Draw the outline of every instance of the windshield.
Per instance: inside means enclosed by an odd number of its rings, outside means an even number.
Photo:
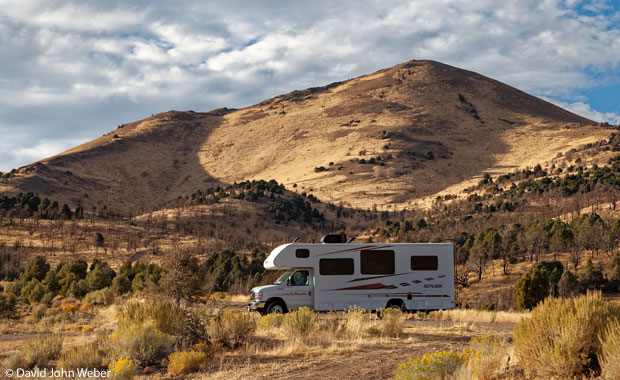
[[[279,285],[283,283],[291,274],[294,270],[293,271],[292,269],[287,271],[278,278],[274,283],[275,285]]]

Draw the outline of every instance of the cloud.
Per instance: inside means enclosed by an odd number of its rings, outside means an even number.
[[[83,142],[83,138],[44,139],[36,141],[34,145],[15,148],[14,140],[20,141],[28,137],[21,136],[21,138],[4,140],[0,142],[0,162],[3,162],[9,168],[17,167],[23,162],[31,162],[39,160],[42,157],[49,157],[75,146]]]
[[[119,124],[170,109],[192,109],[202,111],[224,106],[242,107],[282,93],[362,75],[412,59],[433,59],[484,74],[536,95],[556,99],[576,111],[597,115],[594,106],[579,92],[605,84],[609,73],[617,73],[620,57],[619,15],[610,1],[532,0],[463,2],[459,0],[363,1],[353,4],[327,1],[303,2],[190,1],[154,2],[143,0],[121,1],[0,0],[0,128],[2,135],[18,136],[15,125],[25,125],[29,135],[13,138],[13,144],[2,148],[0,171],[49,155],[49,150],[39,149],[39,156],[22,153],[46,142],[54,149],[65,147],[50,141],[70,141],[77,133],[84,138],[100,135]]]
[[[590,105],[583,102],[579,102],[569,103],[556,100],[552,99],[544,99],[550,102],[568,110],[574,113],[585,117],[597,122],[607,122],[616,125],[620,125],[620,112],[605,112],[605,113],[594,110]]]

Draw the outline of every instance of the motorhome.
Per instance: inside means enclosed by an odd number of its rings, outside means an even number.
[[[358,307],[368,310],[376,310],[384,308],[399,308],[403,310],[430,310],[447,309],[455,307],[454,286],[454,268],[453,243],[348,243],[338,235],[328,235],[322,239],[323,244],[293,243],[281,245],[274,249],[263,263],[267,270],[282,270],[286,271],[272,284],[256,287],[251,290],[248,308],[263,313],[282,313],[306,306],[318,311],[346,310],[352,307]]]

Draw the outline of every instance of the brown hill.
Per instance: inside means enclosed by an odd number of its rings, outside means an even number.
[[[12,193],[30,191],[62,201],[85,204],[87,210],[104,207],[122,213],[153,209],[169,200],[215,184],[251,179],[274,179],[297,191],[311,192],[322,200],[357,207],[401,208],[432,199],[439,194],[459,192],[485,173],[498,174],[549,160],[567,149],[608,137],[609,132],[594,126],[592,122],[514,88],[472,72],[431,61],[411,61],[369,75],[323,87],[292,92],[240,110],[223,109],[205,113],[171,111],[125,125],[97,139],[50,158],[22,167],[0,183],[0,192]]]

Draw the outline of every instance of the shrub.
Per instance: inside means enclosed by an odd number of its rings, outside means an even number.
[[[191,304],[196,298],[204,293],[204,272],[200,266],[197,258],[187,251],[176,249],[167,257],[167,264],[165,273],[161,280],[161,291],[178,305],[183,301]]]
[[[93,308],[92,304],[88,303],[84,303],[79,307],[79,311],[85,313],[87,313],[93,310]]]
[[[219,343],[228,347],[236,347],[248,339],[254,332],[256,328],[256,323],[253,315],[245,311],[234,309],[226,309],[219,319],[217,318],[211,321],[208,326],[208,334],[212,341]]]
[[[316,322],[316,315],[309,307],[302,307],[294,311],[285,314],[282,320],[281,328],[285,334],[295,336],[305,336],[312,330]]]
[[[132,281],[128,276],[124,274],[120,274],[113,279],[112,282],[111,290],[114,294],[118,295],[122,295],[131,291],[132,289]]]
[[[317,318],[315,325],[315,330],[322,335],[326,335],[333,336],[341,333],[344,329],[344,321],[340,319],[337,315],[334,315],[330,314]]]
[[[558,295],[565,298],[572,297],[576,296],[579,292],[580,286],[579,282],[576,276],[570,271],[565,271],[562,276],[558,284]]]
[[[125,327],[134,324],[140,324],[152,321],[156,329],[166,334],[175,335],[180,335],[183,331],[183,311],[178,307],[167,301],[160,301],[149,299],[144,302],[133,301],[126,304],[124,309],[117,315],[119,328]]]
[[[550,281],[549,275],[547,271],[544,267],[534,266],[519,279],[515,286],[516,303],[518,308],[522,310],[526,309],[529,310],[536,306],[539,302],[543,300],[549,295]]]
[[[599,357],[603,377],[608,380],[620,380],[620,361],[617,359],[620,358],[620,322],[616,321],[609,324],[600,338],[601,340],[601,354]]]
[[[466,360],[466,365],[462,366],[457,373],[457,378],[468,379],[478,379],[482,380],[495,378],[493,374],[505,366],[504,361],[506,357],[506,349],[500,340],[487,334],[486,336],[472,338],[470,342],[469,347],[464,350],[463,356]]]
[[[381,331],[383,336],[394,337],[398,337],[402,334],[404,325],[404,321],[405,317],[403,313],[398,309],[385,309],[380,311],[381,321]]]
[[[79,307],[75,305],[66,305],[62,307],[62,311],[68,313],[74,313],[79,310]]]
[[[39,320],[45,316],[47,309],[48,308],[44,305],[37,305],[32,308],[31,315],[34,319]]]
[[[9,355],[2,363],[2,367],[4,368],[18,370],[16,369],[21,368],[25,369],[29,367],[28,366],[23,357],[21,353],[16,353]]]
[[[27,341],[22,347],[20,351],[23,358],[25,367],[29,368],[46,366],[51,360],[57,359],[61,352],[63,340],[62,336],[56,335],[47,335],[43,336],[40,336],[35,339]]]
[[[407,362],[398,365],[398,369],[394,371],[396,380],[443,380],[447,379],[465,362],[465,358],[461,355],[453,351],[440,351],[426,354],[419,358],[410,357]]]
[[[87,274],[88,265],[86,261],[82,260],[77,260],[69,262],[63,262],[58,266],[56,270],[60,278],[64,278],[71,273],[75,275],[79,279],[85,279]]]
[[[36,303],[40,301],[43,297],[47,291],[47,288],[40,283],[40,281],[35,278],[33,278],[21,288],[21,296],[23,301],[30,303]]]
[[[17,298],[14,294],[10,293],[0,293],[0,318],[6,319],[15,317],[17,312],[16,309]]]
[[[52,301],[54,297],[54,293],[50,292],[48,292],[43,296],[39,302],[42,304],[47,305],[49,305]]]
[[[344,324],[345,330],[349,337],[362,337],[366,329],[367,323],[371,318],[370,312],[358,307],[354,307],[347,310],[345,317],[345,322]]]
[[[59,271],[59,283],[60,289],[59,294],[66,296],[71,296],[71,289],[72,285],[80,280],[77,275],[67,270],[65,273]],[[60,275],[63,274],[63,276]],[[63,269],[64,271],[64,266]]]
[[[63,354],[59,360],[57,367],[61,368],[74,370],[82,368],[87,369],[101,369],[106,368],[107,365],[104,353],[100,350],[96,344],[85,344],[87,345],[73,346],[67,352]]]
[[[564,272],[563,266],[561,262],[555,260],[551,261],[541,261],[536,264],[536,268],[543,268],[546,270],[549,277],[549,294],[553,296],[557,296],[557,286]]]
[[[262,328],[278,328],[281,326],[283,318],[284,318],[284,314],[266,314],[268,315],[261,316],[257,323],[257,327]]]
[[[42,284],[46,286],[49,291],[53,293],[57,293],[60,289],[60,286],[58,278],[56,271],[52,269],[48,271],[44,279],[43,278]]]
[[[583,269],[579,273],[579,278],[581,286],[583,292],[590,290],[601,289],[605,282],[602,271],[598,268],[593,265],[591,259],[588,259]]]
[[[209,295],[209,299],[215,301],[228,301],[229,299],[229,297],[223,292],[214,292]]]
[[[83,300],[86,303],[92,304],[96,304],[111,305],[114,301],[114,295],[111,289],[106,287],[102,289],[90,292],[86,294]]]
[[[110,337],[109,343],[113,356],[117,358],[127,358],[133,360],[142,365],[147,365],[155,363],[156,361],[167,354],[173,343],[173,338],[157,329],[152,321],[141,324],[134,324],[122,327]]]
[[[86,281],[90,290],[98,290],[112,285],[112,281],[116,274],[107,263],[100,261],[96,261],[93,265],[90,271],[86,277]]]
[[[7,293],[12,294],[16,296],[20,296],[21,294],[21,290],[24,284],[20,281],[13,281],[6,285],[5,293]]]
[[[609,265],[609,277],[610,287],[615,291],[620,290],[620,251],[616,251],[612,256]]]
[[[112,379],[127,380],[131,380],[136,373],[138,368],[137,365],[134,361],[127,359],[122,358],[110,364],[108,368],[109,370],[109,374]]]
[[[201,342],[209,341],[209,333],[208,329],[211,322],[221,317],[226,309],[226,305],[219,303],[210,304],[209,302],[205,304],[196,304],[191,307],[184,310],[183,331],[181,338],[183,344],[187,346]]]
[[[515,326],[515,351],[519,361],[527,373],[543,377],[569,378],[592,371],[597,372],[598,368],[597,356],[601,351],[601,345],[598,337],[609,321],[620,318],[620,306],[603,300],[600,292],[584,295],[570,299],[562,299],[548,298],[537,306],[533,311],[530,318],[523,318],[519,324]]]
[[[40,256],[35,256],[29,261],[23,274],[21,277],[24,281],[29,281],[33,279],[40,281],[44,279],[47,273],[50,269],[50,265],[46,261],[44,257]]]
[[[83,297],[88,293],[90,289],[86,280],[78,280],[80,281],[75,281],[71,283],[69,287],[68,294],[74,297],[81,298]]]
[[[207,366],[209,359],[206,353],[192,350],[186,351],[178,351],[173,353],[169,356],[168,373],[174,377],[183,373],[188,373],[203,369]]]

